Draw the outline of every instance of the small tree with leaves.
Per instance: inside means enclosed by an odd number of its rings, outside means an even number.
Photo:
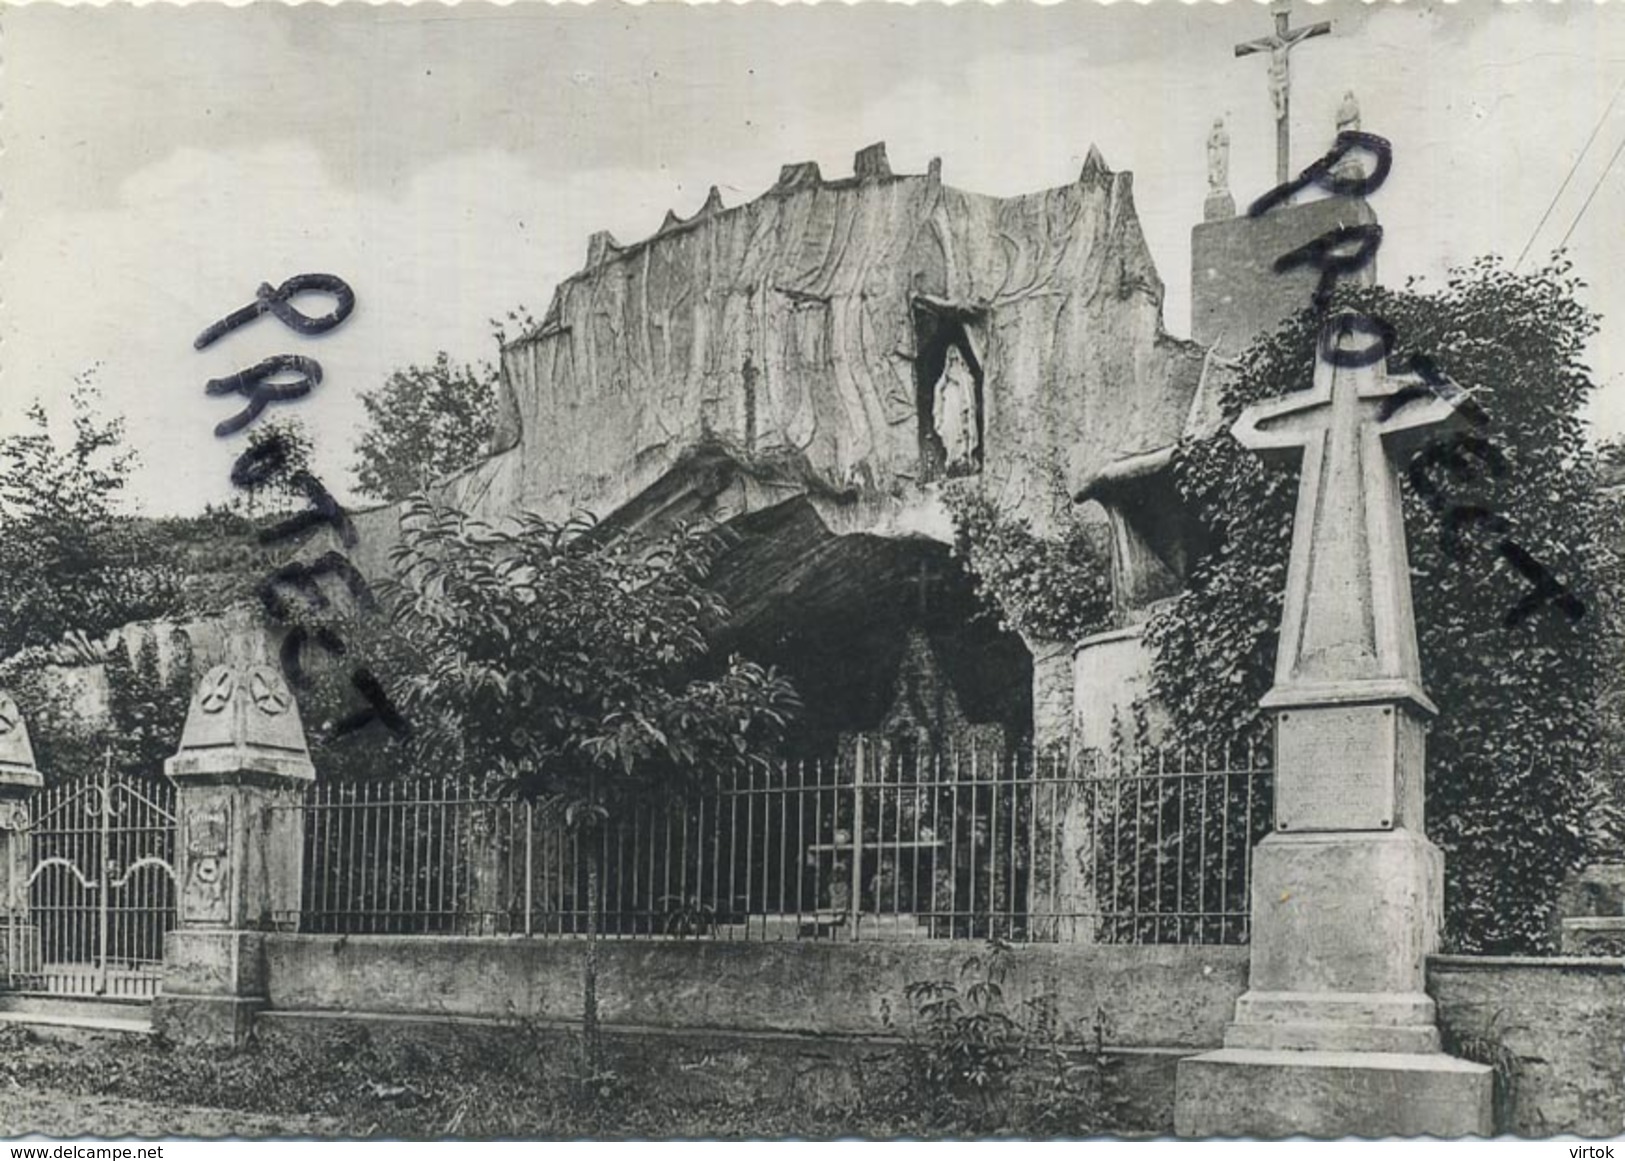
[[[634,803],[664,796],[765,759],[799,704],[792,686],[776,672],[736,656],[707,668],[707,633],[728,615],[723,603],[705,584],[716,551],[711,535],[681,528],[653,542],[601,535],[587,518],[561,524],[527,515],[513,528],[494,528],[415,496],[404,508],[401,543],[393,553],[397,579],[382,587],[397,629],[419,660],[415,671],[396,683],[397,705],[411,726],[420,760],[481,777],[557,808],[568,827],[587,832]],[[600,1068],[596,997],[599,843],[581,842],[587,857],[588,940],[583,983],[583,1063],[590,1077]]]
[[[493,431],[498,375],[490,365],[456,365],[443,350],[430,365],[413,365],[392,373],[382,386],[361,396],[368,420],[356,447],[357,492],[377,500],[394,503],[425,489],[437,479],[475,464],[486,451]]]
[[[76,630],[94,638],[131,621],[173,615],[181,606],[179,576],[156,546],[148,527],[118,512],[117,503],[135,463],[135,454],[125,446],[123,420],[100,417],[93,370],[77,377],[71,396],[71,434],[65,442],[53,433],[47,412],[37,402],[26,411],[29,429],[0,439],[0,659],[32,646],[49,646]]]
[[[302,420],[294,418],[263,419],[249,429],[245,459],[253,459],[264,474],[250,486],[239,485],[232,500],[251,520],[259,515],[279,513],[306,505],[308,494],[299,484],[302,475],[310,473],[314,444]]]

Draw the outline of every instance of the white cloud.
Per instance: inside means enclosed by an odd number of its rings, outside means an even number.
[[[124,413],[143,462],[132,491],[154,510],[192,511],[229,496],[228,470],[243,438],[216,441],[209,433],[234,405],[204,396],[203,383],[281,352],[309,355],[323,364],[324,382],[311,396],[293,405],[316,436],[318,472],[338,491],[361,413],[358,395],[407,362],[428,360],[441,348],[467,360],[495,357],[486,321],[523,301],[539,314],[557,281],[579,267],[590,228],[656,219],[643,191],[660,184],[659,173],[585,172],[564,183],[539,182],[522,162],[492,151],[450,157],[424,170],[394,198],[335,187],[311,148],[290,144],[211,154],[182,150],[129,179],[115,209],[45,216],[7,246],[7,267],[30,272],[13,290],[3,324],[7,400],[39,395],[61,408],[72,374],[95,361],[103,363],[98,378],[111,408]],[[343,326],[318,339],[303,338],[266,316],[200,353],[191,341],[207,324],[252,300],[255,286],[312,270],[338,274],[357,292],[358,309]],[[18,425],[23,407],[6,407],[0,431]]]

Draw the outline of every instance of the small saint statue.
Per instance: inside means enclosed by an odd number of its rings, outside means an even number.
[[[1354,92],[1347,90],[1336,113],[1336,127],[1339,135],[1345,132],[1357,132],[1360,128],[1360,110]],[[1355,150],[1351,150],[1343,155],[1333,167],[1332,174],[1334,178],[1351,181],[1362,181],[1366,174]]]
[[[1235,216],[1235,204],[1228,187],[1230,138],[1223,117],[1217,117],[1214,122],[1206,144],[1209,187],[1204,204],[1204,220],[1209,221],[1224,220]]]
[[[1210,193],[1224,193],[1228,191],[1228,172],[1230,139],[1223,118],[1215,118],[1207,143],[1208,176]]]
[[[1358,103],[1352,90],[1347,90],[1336,115],[1336,128],[1339,133],[1347,131],[1360,131],[1360,111]]]

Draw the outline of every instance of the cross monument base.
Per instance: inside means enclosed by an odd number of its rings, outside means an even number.
[[[1425,957],[1436,948],[1443,898],[1443,863],[1439,850],[1423,836],[1399,827],[1387,830],[1271,834],[1255,848],[1251,899],[1252,929],[1249,990],[1239,998],[1221,1050],[1186,1059],[1177,1065],[1176,1132],[1183,1136],[1493,1136],[1493,1071],[1488,1067],[1443,1055],[1433,1000],[1425,992]]]
[[[1412,1136],[1429,1135],[1444,1138],[1493,1135],[1492,1070],[1439,1053],[1401,1053],[1227,1048],[1179,1062],[1175,1130],[1178,1137],[1281,1137],[1304,1135],[1318,1138]]]

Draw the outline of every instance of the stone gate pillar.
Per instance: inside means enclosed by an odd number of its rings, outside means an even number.
[[[267,1003],[263,946],[266,932],[296,927],[300,906],[304,840],[303,795],[314,774],[296,704],[279,670],[269,665],[235,662],[212,667],[201,679],[189,709],[178,753],[166,762],[166,771],[177,784],[177,867],[179,925],[166,939],[163,990],[154,1007],[154,1028],[176,1041],[240,1044],[250,1030],[255,1011]]]
[[[10,694],[0,689],[0,924],[0,970],[10,976],[37,970],[39,958],[38,932],[30,912],[28,880],[33,864],[29,799],[44,783],[35,763],[30,738],[20,711]]]

